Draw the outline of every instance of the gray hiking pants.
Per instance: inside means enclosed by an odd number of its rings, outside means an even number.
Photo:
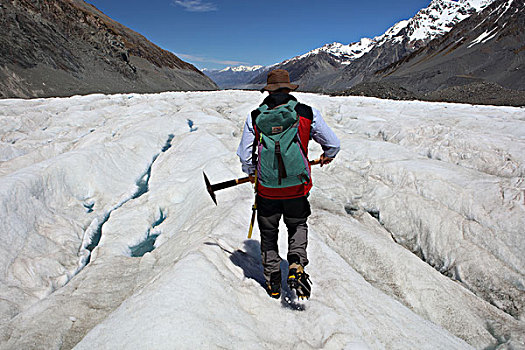
[[[308,235],[307,218],[311,213],[308,199],[304,197],[292,199],[276,200],[268,199],[258,196],[257,199],[257,217],[259,229],[261,237],[261,252],[265,278],[269,282],[271,274],[280,271],[280,264],[282,259],[279,255],[278,246],[279,223],[282,215],[287,228],[288,232],[288,248],[287,259],[290,264],[295,262],[305,267],[308,263],[306,250],[308,241]]]

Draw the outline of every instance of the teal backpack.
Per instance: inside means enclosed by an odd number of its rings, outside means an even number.
[[[310,170],[305,152],[302,148],[298,135],[299,117],[294,109],[299,102],[291,100],[286,104],[281,105],[270,110],[266,104],[258,108],[259,114],[255,120],[255,125],[260,137],[258,141],[257,173],[259,184],[269,188],[285,188],[309,183],[310,179]]]

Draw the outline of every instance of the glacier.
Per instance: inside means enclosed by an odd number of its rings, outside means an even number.
[[[331,165],[313,168],[308,272],[313,280],[312,298],[306,303],[298,303],[288,289],[280,302],[269,298],[264,290],[257,229],[252,240],[246,239],[254,190],[247,184],[217,192],[218,207],[214,205],[204,186],[203,170],[214,183],[244,176],[235,153],[247,113],[262,101],[261,93],[245,91],[217,91],[77,96],[66,98],[0,101],[0,349],[247,348],[408,349],[525,349],[525,110],[521,108],[386,100],[363,97],[336,97],[297,93],[298,99],[319,109],[341,140],[342,151]],[[322,152],[314,143],[309,150],[311,160]],[[286,239],[281,239],[281,252],[286,252]]]

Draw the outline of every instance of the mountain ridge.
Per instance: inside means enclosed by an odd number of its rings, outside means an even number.
[[[220,88],[226,89],[233,88],[238,89],[250,87],[246,84],[252,79],[260,74],[264,74],[273,66],[265,66],[259,65],[249,66],[241,65],[234,67],[227,67],[223,69],[203,69],[202,72],[215,82]]]
[[[452,101],[459,98],[466,102],[482,104],[505,104],[519,106],[525,105],[525,30],[525,4],[512,0],[496,0],[484,10],[460,23],[451,31],[441,38],[437,38],[424,47],[406,56],[401,60],[375,72],[370,82],[383,83],[390,83],[419,93],[423,99],[434,100]]]
[[[90,4],[80,0],[45,0],[38,2],[21,0],[14,2],[7,2],[0,7],[0,23],[5,32],[0,39],[0,97],[36,97],[67,96],[98,92],[106,93],[129,92],[155,92],[171,90],[212,90],[218,87],[195,67],[149,41],[143,36],[115,21]]]
[[[386,30],[384,34],[373,38],[363,38],[358,42],[336,47],[337,51],[343,52],[347,55],[334,54],[334,43],[282,62],[278,67],[290,70],[291,80],[300,85],[302,91],[331,92],[343,90],[368,79],[369,75],[377,70],[397,61],[406,55],[424,46],[434,38],[442,36],[453,28],[456,24],[490,4],[494,0],[462,0],[457,2],[449,0],[432,0],[428,6],[418,11],[412,18],[398,22]],[[252,80],[251,84],[264,84],[265,76],[261,74]],[[311,61],[306,64],[303,62],[307,58]],[[341,71],[335,73],[331,67],[337,67],[335,71]],[[317,58],[314,64],[312,57]],[[322,52],[327,55],[318,55]],[[330,67],[327,71],[326,67]]]
[[[335,42],[271,66],[288,70],[292,81],[299,85],[299,91],[306,91],[347,95],[363,95],[383,98],[406,99],[520,106],[525,105],[525,81],[523,59],[525,36],[524,5],[519,8],[519,2],[511,0],[473,0],[467,1],[433,0],[428,7],[422,9],[411,19],[398,22],[381,35],[374,38],[363,38],[358,42],[347,45]],[[266,70],[262,71],[247,84],[243,80],[238,87],[258,89],[266,83]]]

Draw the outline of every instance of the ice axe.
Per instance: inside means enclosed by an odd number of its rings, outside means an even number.
[[[236,179],[230,180],[223,182],[211,185],[205,173],[203,172],[205,183],[208,191],[212,199],[217,206],[216,196],[215,195],[215,191],[221,190],[227,188],[235,186],[243,183],[250,182],[250,181],[249,177],[247,177]]]
[[[215,184],[212,185],[209,180],[205,173],[203,172],[206,187],[213,201],[217,205],[215,193],[217,191],[234,186],[245,183],[250,182],[250,178],[246,177],[230,180]],[[320,158],[315,160],[309,161],[309,165],[316,165],[321,163]]]

